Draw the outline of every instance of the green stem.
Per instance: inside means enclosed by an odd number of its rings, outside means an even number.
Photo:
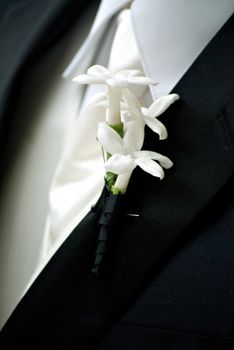
[[[113,193],[112,191],[112,187],[113,187],[116,181],[117,177],[117,175],[111,172],[107,172],[105,176],[105,180],[108,190]],[[122,138],[124,134],[124,124],[122,123],[118,124],[109,124]],[[106,159],[110,158],[111,156],[111,154],[107,153],[106,155]]]

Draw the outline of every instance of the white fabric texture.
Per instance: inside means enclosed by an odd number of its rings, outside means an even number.
[[[173,1],[169,0],[135,0],[131,6],[132,22],[136,40],[140,53],[141,61],[146,75],[151,77],[160,83],[157,87],[152,86],[151,90],[154,97],[169,94],[176,84],[195,60],[208,43],[232,14],[234,10],[234,0],[226,0],[222,1],[218,0],[177,0]]]
[[[87,38],[80,49],[78,51],[71,62],[66,69],[62,75],[66,78],[72,78],[78,73],[86,70],[90,66],[96,52],[99,47],[100,49],[100,44],[106,31],[109,31],[109,23],[112,17],[116,15],[120,10],[131,3],[131,0],[102,0],[99,8],[94,22]]]

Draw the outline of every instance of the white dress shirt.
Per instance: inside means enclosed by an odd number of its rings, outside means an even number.
[[[97,93],[99,88],[88,88],[78,114],[77,113],[78,104],[77,93],[81,96],[83,90],[70,81],[78,73],[84,73],[88,66],[95,63],[108,65],[115,70],[126,68],[141,68],[149,76],[160,82],[159,87],[151,89],[151,94],[143,95],[146,106],[154,97],[169,93],[204,48],[233,12],[234,0],[221,1],[217,0],[176,0],[172,2],[168,0],[135,0],[131,6],[131,12],[123,11],[118,18],[112,16],[129,3],[128,1],[103,0],[89,36],[64,73],[65,80],[57,80],[56,84],[48,89],[49,96],[35,111],[39,121],[28,136],[26,144],[13,168],[4,200],[4,208],[0,214],[3,219],[3,227],[8,234],[2,238],[2,248],[0,253],[1,279],[2,288],[0,298],[0,323],[3,324],[21,297],[52,256],[97,200],[103,187],[103,170],[99,145],[96,140],[96,123],[103,118],[103,111],[90,105],[90,99]],[[59,161],[59,157],[65,136],[64,132],[77,115],[78,116],[68,133],[64,150]],[[52,62],[48,60],[39,64],[39,69],[46,71]],[[50,187],[50,203],[48,209],[47,198]],[[11,212],[10,219],[7,211]],[[55,167],[57,172],[53,176]]]

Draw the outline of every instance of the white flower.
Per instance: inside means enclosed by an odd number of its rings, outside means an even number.
[[[137,98],[126,88],[123,92],[123,97],[128,106],[128,110],[132,119],[143,119],[145,124],[153,131],[159,135],[160,140],[165,140],[168,136],[167,130],[163,123],[157,119],[161,114],[165,112],[168,107],[177,100],[179,99],[179,94],[171,94],[163,96],[157,99],[153,102],[149,108],[145,108],[141,106]]]
[[[121,123],[120,116],[121,113],[120,108],[120,103],[122,90],[132,85],[141,85],[146,86],[150,85],[154,85],[157,83],[152,79],[144,76],[143,72],[139,70],[121,70],[116,73],[112,72],[108,69],[100,65],[94,65],[87,70],[87,74],[82,74],[75,77],[72,80],[81,84],[106,84],[108,88],[108,92],[107,96],[108,102],[108,107],[106,110],[106,120],[111,124],[117,124]]]
[[[104,149],[112,156],[105,162],[105,167],[106,171],[109,171],[118,175],[132,172],[137,166],[141,167],[144,171],[163,180],[164,174],[163,168],[169,169],[173,164],[170,159],[158,153],[150,151],[141,151],[144,139],[144,132],[140,120],[133,120],[135,121],[130,121],[125,124],[125,132],[123,138],[112,128],[104,122],[101,122],[98,127],[97,137]]]
[[[81,84],[94,84],[92,83],[101,84],[106,84],[111,87],[116,88],[125,88],[131,85],[154,85],[157,83],[153,79],[143,76],[143,72],[136,70],[121,70],[116,73],[111,72],[110,70],[100,65],[94,65],[87,70],[87,74],[82,74],[75,77],[72,80]]]
[[[125,123],[131,120],[143,120],[142,128],[146,125],[153,131],[159,135],[159,139],[162,140],[166,139],[168,136],[167,130],[163,123],[156,118],[164,113],[169,106],[180,98],[178,94],[171,94],[163,96],[154,101],[149,108],[141,107],[140,103],[136,96],[127,89],[123,89],[123,101],[121,101],[121,119],[123,123]],[[107,98],[106,94],[104,92],[99,98],[96,104],[97,106],[108,107]]]
[[[166,127],[157,119],[161,114],[165,112],[168,107],[177,100],[179,99],[179,95],[177,94],[171,94],[160,97],[155,101],[154,101],[149,108],[146,108],[142,107],[141,110],[143,114],[143,118],[148,127],[158,134],[161,140],[166,139],[168,135]]]

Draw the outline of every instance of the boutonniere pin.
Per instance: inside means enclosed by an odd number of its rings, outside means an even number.
[[[152,79],[144,76],[142,72],[138,70],[124,70],[114,73],[102,66],[98,65],[94,65],[87,70],[87,74],[78,75],[72,80],[81,84],[105,84],[107,88],[106,92],[98,103],[104,104],[106,108],[106,113],[105,120],[98,125],[97,134],[97,138],[101,145],[104,157],[104,165],[106,173],[105,177],[105,181],[108,194],[104,208],[100,216],[99,225],[99,234],[94,264],[92,272],[99,275],[103,264],[107,244],[107,240],[114,212],[120,196],[124,195],[127,190],[130,178],[135,168],[138,166],[144,171],[161,180],[165,177],[164,169],[168,169],[172,167],[173,163],[169,158],[159,153],[148,150],[142,150],[145,134],[144,130],[146,126],[156,133],[160,140],[165,140],[168,136],[167,130],[163,123],[158,119],[172,103],[179,99],[178,94],[171,94],[160,97],[147,108],[141,104],[137,97],[133,94],[129,88],[133,85],[144,85],[146,86],[158,84]]]

